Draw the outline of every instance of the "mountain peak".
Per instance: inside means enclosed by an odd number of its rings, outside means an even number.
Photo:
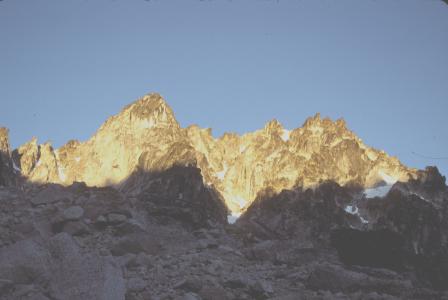
[[[331,129],[339,131],[343,131],[348,130],[346,124],[345,120],[342,118],[340,118],[335,121],[334,121],[328,117],[322,118],[321,117],[320,113],[317,113],[312,117],[307,118],[302,127],[306,129],[308,129],[312,131],[317,131],[321,132],[323,130],[327,129]]]
[[[266,124],[264,127],[264,131],[269,134],[281,132],[284,129],[281,123],[276,119],[273,119],[266,123]]]
[[[166,102],[160,94],[156,93],[151,93],[144,96],[133,103],[127,108],[130,109],[131,118],[146,119],[153,119],[154,121],[158,121],[162,123],[177,123],[174,117],[174,114],[171,108]]]
[[[14,174],[10,148],[9,139],[9,132],[8,128],[0,127],[0,186],[13,184],[14,180]]]
[[[109,118],[102,126],[99,131],[102,131],[106,128],[120,128],[127,127],[133,132],[154,128],[170,128],[179,129],[180,125],[175,118],[173,111],[160,94],[156,93],[150,93],[128,105],[118,114]]]
[[[141,106],[146,106],[149,108],[163,107],[168,106],[168,105],[162,96],[158,93],[148,93],[134,102],[129,106],[136,106],[134,105]]]
[[[342,128],[346,128],[346,122],[344,118],[340,118],[336,120],[335,123],[337,127]]]
[[[0,145],[2,145],[2,144],[7,142],[7,140],[9,145],[9,132],[8,128],[4,127],[0,127]]]
[[[303,124],[302,127],[311,127],[316,125],[320,125],[322,122],[321,116],[319,112],[312,117],[307,118]]]
[[[10,155],[10,151],[9,134],[9,129],[5,127],[0,127],[0,154],[2,153],[6,155]]]

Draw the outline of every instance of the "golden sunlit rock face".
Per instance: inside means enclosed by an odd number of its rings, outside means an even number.
[[[153,172],[165,170],[175,165],[191,165],[199,167],[205,184],[217,190],[233,213],[237,214],[245,210],[261,191],[271,190],[275,192],[300,186],[312,187],[326,180],[332,180],[342,185],[352,184],[368,188],[383,182],[407,181],[416,171],[404,166],[394,157],[365,145],[354,133],[348,130],[343,120],[333,121],[327,118],[321,118],[319,114],[306,120],[302,127],[287,131],[277,120],[270,121],[260,130],[242,135],[227,133],[219,138],[214,138],[210,129],[204,129],[195,125],[182,129],[175,118],[172,110],[159,94],[149,94],[124,108],[120,113],[109,118],[87,142],[70,141],[59,149],[53,149],[50,144],[38,145],[35,139],[16,150],[13,156],[23,175],[33,182],[52,182],[67,185],[80,180],[91,186],[120,186],[136,171]]]
[[[15,177],[13,173],[15,172],[13,163],[11,159],[11,153],[9,141],[9,129],[2,127],[0,127],[0,185],[8,185],[13,184]]]

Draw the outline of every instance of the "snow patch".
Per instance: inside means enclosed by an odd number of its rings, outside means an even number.
[[[311,126],[313,127],[309,127],[309,129],[314,135],[318,135],[322,134],[324,129],[322,127],[318,126]]]
[[[224,164],[223,169],[222,171],[216,173],[216,177],[217,177],[221,180],[223,180],[225,176],[225,175],[227,172],[228,168],[227,164]]]
[[[165,122],[169,119],[168,118],[164,105],[162,108],[162,112],[161,113],[157,113],[157,117],[161,116],[160,117],[160,119]]]
[[[370,222],[362,217],[363,216],[358,215],[362,223],[367,224]]]
[[[12,161],[13,167],[14,170],[21,173],[21,169],[18,167],[17,166],[14,161]]]
[[[383,185],[385,186],[381,186],[374,188],[365,189],[364,192],[367,198],[383,197],[386,196],[392,187],[392,185]]]
[[[41,160],[38,160],[35,166],[37,167],[41,165]]]
[[[141,125],[141,127],[145,129],[149,129],[153,127],[154,127],[155,123],[153,119],[151,117],[150,119],[146,119],[142,120]]]
[[[354,215],[358,216],[362,223],[365,224],[369,223],[368,220],[364,219],[359,213],[358,207],[356,206],[351,205],[347,205],[344,210],[348,213],[352,215]]]
[[[345,207],[345,211],[348,213],[353,215],[357,215],[358,213],[358,208],[355,206],[349,205]]]
[[[398,179],[397,178],[387,174],[385,172],[381,171],[379,171],[379,175],[388,185],[392,185],[398,181]]]
[[[61,181],[65,181],[66,179],[65,173],[64,172],[64,168],[60,167],[58,167],[58,174],[59,178]]]
[[[369,149],[367,149],[366,152],[367,157],[372,161],[375,161],[378,157],[378,155],[373,151]]]
[[[234,224],[241,215],[241,212],[235,212],[231,213],[231,214],[227,216],[227,220],[229,224]]]
[[[288,141],[290,137],[291,131],[287,130],[288,129],[283,129],[283,131],[281,135],[282,140],[286,142]]]
[[[240,208],[244,208],[246,205],[248,201],[240,196],[238,195],[233,195],[231,198],[232,202],[236,203],[238,204]]]
[[[426,202],[432,203],[431,202],[431,201],[420,195],[414,192],[409,193],[412,195],[418,196],[417,197]]]

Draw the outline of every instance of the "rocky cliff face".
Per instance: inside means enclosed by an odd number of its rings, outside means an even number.
[[[295,241],[299,248],[322,249],[335,247],[342,262],[347,264],[377,268],[385,268],[400,272],[412,271],[418,279],[439,289],[444,289],[448,284],[447,278],[448,272],[448,189],[445,183],[445,178],[439,174],[437,168],[429,167],[425,170],[420,171],[408,182],[396,182],[386,194],[370,197],[368,192],[361,191],[357,188],[343,187],[331,181],[322,184],[314,190],[301,188],[289,191],[284,191],[278,194],[271,192],[257,198],[244,215],[237,221],[236,225],[251,233],[247,236],[252,240],[276,240],[280,246],[285,240]]]
[[[91,139],[83,143],[73,140],[58,149],[53,149],[49,144],[37,145],[35,140],[19,148],[16,156],[24,175],[32,182],[47,182],[60,183],[66,185],[76,181],[82,181],[91,186],[102,186],[115,185],[124,181],[136,168],[141,155],[146,152],[151,153],[154,160],[167,152],[173,143],[182,141],[183,136],[178,123],[174,118],[172,111],[159,95],[154,94],[146,96],[125,108],[121,113],[108,119]]]
[[[14,185],[16,181],[16,174],[18,170],[15,166],[12,159],[9,141],[9,134],[8,129],[4,128],[5,127],[0,127],[0,186]]]
[[[344,120],[339,120],[334,122],[327,118],[322,119],[319,114],[307,120],[302,127],[288,131],[276,120],[268,122],[263,129],[240,136],[235,134],[225,134],[219,138],[213,138],[210,129],[204,129],[194,126],[183,129],[178,124],[171,109],[159,94],[150,94],[125,107],[119,114],[108,119],[91,139],[85,142],[71,141],[59,149],[53,149],[50,144],[38,145],[35,139],[16,150],[14,157],[24,176],[33,182],[52,182],[67,185],[80,180],[91,186],[122,185],[135,171],[155,172],[165,170],[175,165],[193,165],[199,167],[205,183],[212,186],[221,194],[230,210],[236,214],[243,212],[263,190],[270,189],[278,192],[300,186],[305,187],[313,187],[326,180],[331,180],[341,185],[349,184],[367,188],[383,182],[406,181],[415,174],[415,170],[405,167],[395,158],[365,145],[354,133],[347,129]]]

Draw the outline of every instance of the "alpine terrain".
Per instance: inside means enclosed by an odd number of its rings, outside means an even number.
[[[262,129],[242,135],[227,133],[216,139],[210,130],[193,125],[182,129],[171,108],[159,94],[153,93],[142,97],[108,119],[88,141],[71,140],[57,150],[49,143],[39,144],[36,138],[12,151],[7,128],[0,128],[0,299],[50,300],[63,299],[143,300],[149,299],[448,299],[448,189],[444,179],[435,166],[420,170],[407,167],[397,159],[367,145],[348,128],[343,119],[333,121],[318,114],[307,119],[300,128],[287,130],[276,120],[269,121]]]

